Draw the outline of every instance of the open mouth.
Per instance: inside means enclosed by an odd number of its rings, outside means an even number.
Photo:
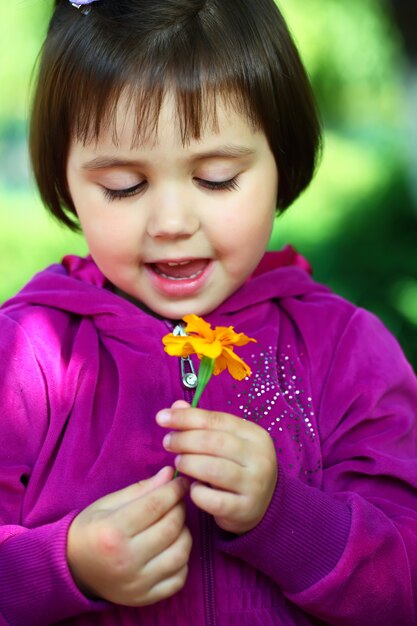
[[[176,281],[182,281],[193,280],[199,277],[204,271],[209,263],[208,259],[193,259],[193,260],[161,262],[153,263],[150,265],[153,271],[160,276],[166,279]]]
[[[146,268],[151,283],[156,290],[165,297],[172,298],[188,298],[197,296],[203,290],[214,270],[215,266],[212,259],[208,258],[201,259],[185,259],[158,261],[147,264]]]

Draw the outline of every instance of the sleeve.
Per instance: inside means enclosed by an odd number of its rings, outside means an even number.
[[[0,313],[0,392],[1,396],[0,411],[0,626],[44,626],[75,615],[100,608],[105,603],[91,602],[80,593],[73,580],[66,561],[66,542],[67,532],[75,512],[53,523],[33,528],[25,528],[21,524],[24,501],[24,477],[30,474],[48,425],[48,400],[42,372],[27,336],[23,329],[6,315]]]
[[[321,489],[314,488],[288,475],[280,468],[279,480],[270,506],[262,522],[245,536],[220,539],[220,548],[248,562],[274,579],[288,598],[308,614],[335,626],[393,626],[413,626],[417,621],[417,379],[394,338],[374,316],[358,309],[341,335],[319,393],[318,413],[323,465],[323,479]]]

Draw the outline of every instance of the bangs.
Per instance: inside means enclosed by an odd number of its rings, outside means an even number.
[[[132,149],[138,147],[141,143],[158,134],[158,125],[161,108],[167,96],[175,99],[176,118],[181,138],[184,145],[193,140],[199,140],[207,127],[218,131],[217,108],[220,102],[226,109],[239,113],[255,129],[260,128],[260,121],[256,119],[247,99],[236,89],[217,84],[208,89],[206,83],[202,85],[194,84],[192,89],[178,82],[177,77],[174,81],[169,81],[164,85],[135,85],[131,80],[122,85],[117,78],[113,84],[109,83],[106,90],[92,90],[87,80],[82,88],[78,83],[78,94],[80,94],[71,108],[71,121],[70,133],[72,138],[84,144],[97,142],[102,132],[111,131],[114,144],[118,144],[118,120],[121,111],[127,113],[133,111],[135,122],[131,145]]]
[[[103,131],[111,131],[114,143],[117,144],[117,117],[120,113],[120,108],[125,111],[133,111],[135,120],[135,131],[132,137],[132,148],[157,133],[160,111],[167,94],[175,99],[178,126],[184,145],[192,139],[200,139],[206,127],[217,130],[217,105],[220,99],[223,106],[243,116],[253,128],[260,128],[261,122],[253,107],[251,99],[247,95],[243,67],[236,68],[231,59],[217,53],[204,44],[201,37],[199,45],[194,47],[178,38],[176,46],[162,46],[163,42],[153,42],[153,48],[140,58],[132,58],[129,64],[109,61],[104,65],[101,59],[99,75],[96,61],[91,59],[87,66],[81,67],[66,81],[67,97],[68,117],[71,121],[69,131],[72,137],[84,144],[97,141]],[[115,58],[123,58],[122,54]]]

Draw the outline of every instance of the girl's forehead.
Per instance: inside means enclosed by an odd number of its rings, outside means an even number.
[[[186,146],[195,142],[200,142],[212,138],[231,135],[236,131],[252,133],[259,131],[248,116],[241,111],[236,98],[232,96],[221,95],[208,97],[202,101],[199,111],[199,124],[195,125],[195,120],[187,118],[187,112],[173,90],[167,90],[161,100],[149,100],[144,110],[140,107],[142,99],[138,102],[130,92],[123,93],[117,102],[105,115],[99,126],[100,130],[95,136],[90,138],[94,143],[128,147],[131,149],[146,145],[150,147],[158,145],[169,137]]]

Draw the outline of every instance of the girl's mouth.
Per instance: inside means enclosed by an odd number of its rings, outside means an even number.
[[[167,279],[176,281],[187,280],[191,280],[196,278],[203,272],[207,265],[208,261],[207,259],[195,259],[195,260],[160,262],[152,264],[151,266],[154,272]]]
[[[153,285],[161,293],[169,297],[182,297],[191,296],[198,292],[203,286],[211,272],[212,264],[211,259],[188,259],[190,260],[168,261],[164,261],[147,264],[146,268]]]

